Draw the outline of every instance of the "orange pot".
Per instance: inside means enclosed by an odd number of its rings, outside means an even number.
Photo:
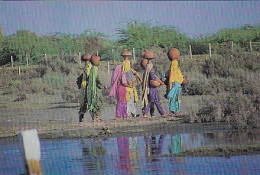
[[[171,48],[168,52],[167,54],[169,59],[172,60],[176,60],[180,58],[180,51],[179,50],[175,48]]]
[[[100,62],[100,57],[95,55],[92,55],[91,60],[92,64],[95,66],[99,66]]]
[[[143,58],[148,59],[153,59],[157,56],[152,52],[149,51],[147,52],[143,55]]]
[[[161,85],[160,82],[159,82],[155,80],[150,80],[150,85],[154,87],[159,87]]]

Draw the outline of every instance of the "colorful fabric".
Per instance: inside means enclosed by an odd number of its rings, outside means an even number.
[[[172,83],[172,87],[167,96],[167,98],[170,102],[170,107],[169,105],[170,111],[171,111],[175,114],[177,114],[179,111],[179,103],[180,105],[179,101],[182,89],[181,86],[181,84],[175,81],[176,82]]]
[[[88,77],[90,73],[91,67],[92,69],[92,64],[90,63],[91,64],[87,64],[85,68],[83,76],[82,87],[85,88],[87,84],[86,77]]]
[[[97,98],[97,80],[98,72],[98,68],[97,66],[93,66],[91,70],[90,71],[88,80],[87,91],[87,108],[88,110],[92,110],[94,107],[95,102]]]
[[[146,65],[145,71],[143,77],[143,84],[142,88],[143,92],[142,99],[142,104],[144,108],[146,107],[149,102],[148,98],[149,90],[150,82],[149,84],[150,80],[149,82],[150,78],[149,80],[150,71],[152,70],[153,66],[153,65],[154,64],[150,63]]]
[[[127,114],[127,110],[126,93],[126,87],[123,85],[128,83],[127,82],[124,73],[123,75],[122,67],[121,65],[117,65],[115,69],[111,78],[111,88],[109,96],[113,97],[117,99],[116,112],[116,116],[118,117],[122,117],[126,118],[128,116]]]
[[[144,113],[147,115],[149,111],[151,104],[152,103],[154,103],[155,104],[157,108],[159,113],[162,115],[164,114],[164,111],[161,105],[160,100],[158,89],[155,87],[153,87],[149,85],[148,103],[145,107],[144,109]],[[150,82],[150,80],[156,80],[157,78],[154,72],[152,71],[149,72],[149,77],[148,82]]]
[[[134,100],[134,95],[132,92],[132,96],[130,100],[131,101],[127,101],[127,112],[128,116],[131,116],[132,113],[135,117],[137,113],[136,112],[136,104]]]
[[[178,62],[177,60],[173,60],[171,64],[170,70],[169,73],[169,77],[168,90],[171,90],[172,86],[172,84],[175,82],[179,82],[177,83],[182,84],[183,80],[183,75],[181,71],[178,66]]]
[[[117,65],[115,69],[111,78],[111,87],[110,91],[109,96],[116,98],[117,96],[117,92],[119,87],[123,84],[127,84],[127,81],[124,74],[122,72],[122,67],[121,65]],[[118,82],[122,81],[121,82],[121,83]]]
[[[137,102],[138,102],[138,96],[137,92],[136,87],[127,87],[126,90],[127,91],[126,94],[126,98],[127,102],[129,102],[131,98],[133,93],[134,93],[134,101]],[[124,73],[131,70],[132,71],[130,62],[129,60],[125,60],[122,62],[123,72]]]

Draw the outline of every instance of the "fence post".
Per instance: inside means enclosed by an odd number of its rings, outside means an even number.
[[[234,50],[233,45],[233,41],[231,41],[231,49],[232,53]]]
[[[48,66],[47,59],[47,54],[45,52],[44,54],[46,66]]]
[[[18,68],[18,75],[20,75],[21,69],[19,65]]]
[[[29,61],[28,54],[26,52],[26,57],[27,67],[29,67]]]
[[[108,60],[107,65],[108,76],[109,74],[110,76],[110,62]]]
[[[13,56],[11,54],[11,65],[13,68]]]
[[[99,52],[97,50],[97,56],[99,56]]]
[[[78,57],[79,55],[79,64],[81,64],[81,53],[80,51]]]
[[[133,48],[133,56],[134,62],[136,60],[135,53],[135,48]]]
[[[250,52],[254,51],[252,49],[252,42],[251,41],[249,42]]]
[[[211,43],[209,43],[209,56],[210,58],[212,54],[211,53]]]
[[[189,46],[189,53],[191,60],[192,58],[192,49],[190,44]]]

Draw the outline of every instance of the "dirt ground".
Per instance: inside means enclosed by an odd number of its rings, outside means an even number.
[[[185,123],[185,115],[178,117],[167,117],[165,118],[159,117],[158,112],[156,113],[156,117],[146,119],[141,116],[137,118],[132,118],[128,120],[115,121],[115,105],[105,106],[102,107],[101,117],[105,120],[100,122],[92,122],[89,114],[87,113],[84,118],[82,123],[78,122],[79,103],[66,103],[60,96],[32,95],[27,95],[28,100],[22,101],[14,102],[17,97],[8,95],[0,97],[0,138],[7,137],[17,136],[21,130],[32,129],[38,129],[41,138],[68,138],[91,137],[109,137],[119,135],[131,135],[143,133],[154,133],[158,134],[162,133],[179,132],[195,132],[201,130],[223,130],[230,129],[230,126],[226,123],[189,124]],[[137,111],[141,112],[140,103],[137,106]],[[167,104],[163,103],[164,110],[168,108]]]

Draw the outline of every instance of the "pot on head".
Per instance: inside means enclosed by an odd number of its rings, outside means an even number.
[[[91,59],[91,63],[95,66],[99,66],[100,62],[100,57],[95,55],[92,55]]]
[[[173,60],[178,60],[180,57],[180,51],[176,48],[171,48],[168,52],[167,54],[168,58],[172,61]]]

